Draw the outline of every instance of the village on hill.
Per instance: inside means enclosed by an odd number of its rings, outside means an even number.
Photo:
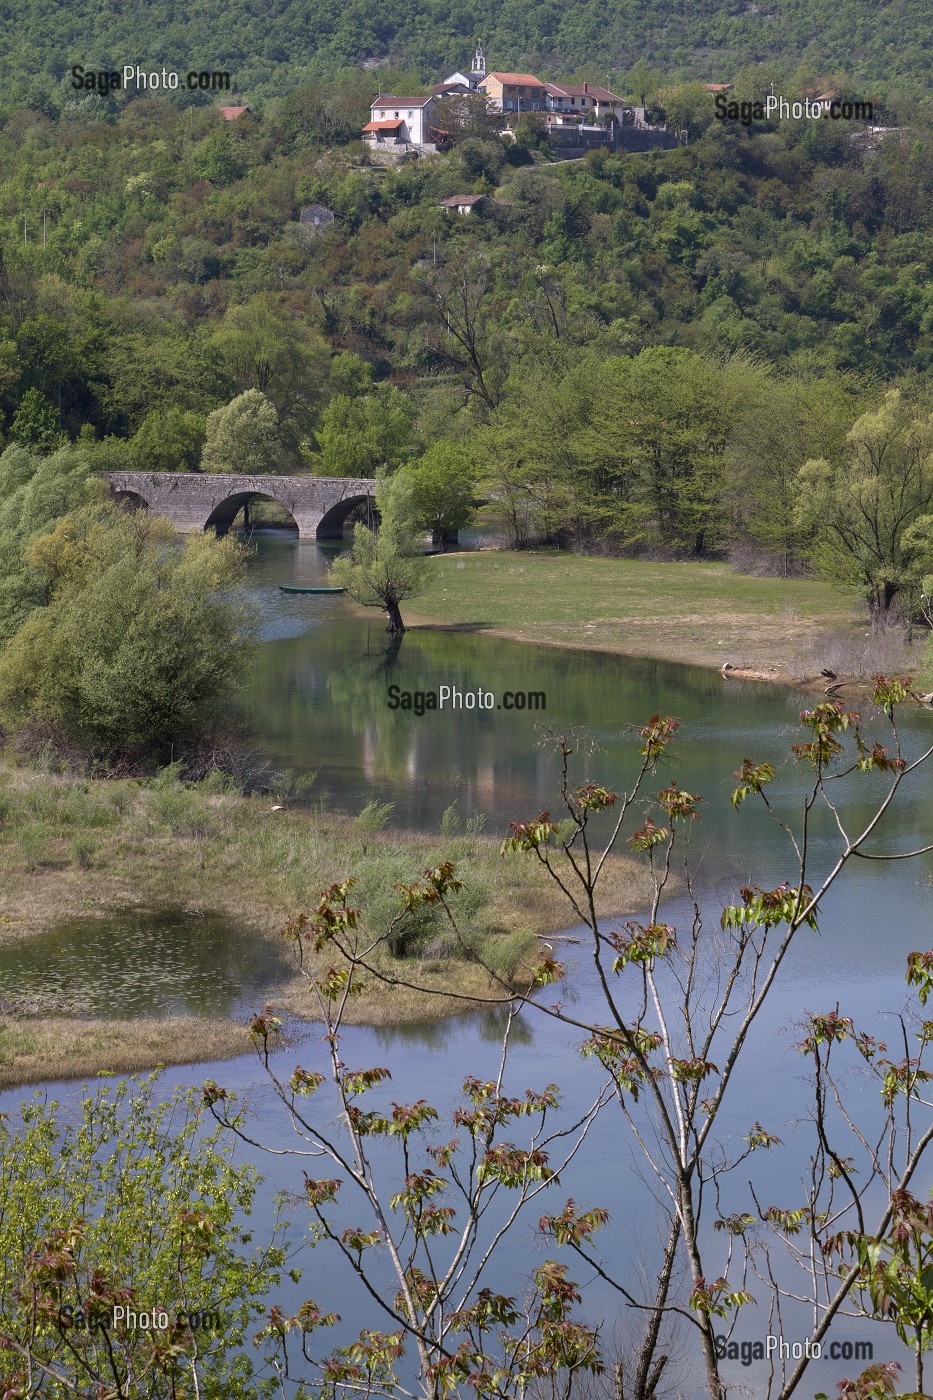
[[[665,123],[652,122],[645,106],[634,106],[605,87],[591,83],[574,84],[543,81],[532,73],[488,70],[482,43],[478,41],[469,72],[456,71],[437,84],[428,96],[378,95],[371,104],[370,119],[363,128],[363,136],[370,148],[394,159],[415,154],[430,154],[443,149],[451,142],[447,114],[465,104],[497,121],[500,135],[512,139],[520,122],[530,117],[545,129],[552,153],[567,158],[578,157],[595,148],[640,150],[677,146],[683,134],[670,131]]]

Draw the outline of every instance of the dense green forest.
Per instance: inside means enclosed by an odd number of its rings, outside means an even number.
[[[451,363],[443,269],[473,263],[472,292],[493,309],[498,340],[493,379],[503,383],[513,362],[599,344],[605,353],[630,354],[649,344],[670,344],[713,353],[743,349],[777,365],[798,361],[883,376],[902,370],[927,371],[933,349],[933,147],[923,131],[904,128],[873,144],[841,124],[787,123],[772,131],[716,122],[688,148],[645,155],[592,153],[586,161],[562,166],[536,165],[522,146],[468,137],[448,155],[388,170],[367,166],[341,88],[300,90],[263,119],[224,125],[213,110],[179,113],[164,98],[135,101],[114,121],[55,122],[29,111],[13,115],[0,134],[0,211],[4,270],[0,290],[0,425],[7,431],[28,389],[54,405],[69,436],[88,424],[99,434],[133,435],[152,408],[213,409],[255,383],[241,343],[256,345],[259,319],[292,343],[269,393],[280,413],[310,426],[330,385],[355,394],[371,377],[409,387],[431,385]],[[461,218],[437,206],[441,197],[463,191],[494,193],[484,217]],[[313,238],[297,222],[301,206],[324,202],[337,216],[330,230]],[[492,408],[499,390],[494,382],[480,394]],[[350,353],[366,363],[332,361],[335,353]]]
[[[861,586],[875,616],[913,597],[930,563],[925,523],[902,544],[901,533],[933,517],[929,376],[933,358],[933,147],[915,108],[891,109],[891,131],[877,136],[844,122],[721,123],[696,83],[664,88],[662,99],[694,133],[688,146],[638,155],[592,151],[583,162],[550,163],[530,123],[509,143],[481,125],[460,130],[449,153],[388,168],[372,164],[357,136],[371,79],[363,73],[299,89],[227,124],[213,107],[182,109],[156,96],[56,119],[26,108],[9,115],[0,134],[0,440],[41,455],[73,444],[90,467],[371,474],[412,470],[423,524],[441,537],[478,491],[512,541],[685,556],[727,554],[786,570],[814,561],[825,575]],[[897,543],[880,559],[851,537],[841,550],[826,543],[867,470],[882,529]],[[910,493],[896,504],[872,454],[886,432],[898,446],[884,455],[914,474]],[[438,201],[465,191],[489,196],[473,215],[459,216]],[[303,205],[325,204],[334,221],[317,233],[299,222]]]
[[[348,67],[389,62],[411,66],[426,80],[465,64],[477,34],[482,35],[492,67],[540,70],[543,75],[571,74],[588,67],[592,76],[619,75],[641,58],[676,76],[719,80],[752,63],[792,69],[801,62],[817,71],[844,69],[873,91],[881,84],[926,91],[930,84],[929,15],[924,6],[899,0],[873,7],[844,0],[626,0],[608,7],[596,0],[479,0],[471,5],[424,0],[415,6],[392,0],[374,6],[361,0],[240,0],[184,6],[165,0],[143,7],[79,0],[65,9],[49,0],[27,0],[0,12],[0,64],[4,91],[0,101],[61,108],[73,97],[67,76],[72,64],[109,69],[128,64],[226,70],[251,100],[275,95]]]

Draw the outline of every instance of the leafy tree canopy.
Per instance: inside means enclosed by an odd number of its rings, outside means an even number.
[[[250,623],[244,608],[225,593],[240,577],[242,550],[233,540],[194,535],[180,545],[170,523],[142,512],[128,515],[107,504],[91,504],[63,517],[49,533],[33,539],[25,555],[24,572],[37,581],[48,602],[34,609],[0,654],[0,711],[6,724],[14,730],[32,725],[90,750],[101,747],[128,753],[167,755],[173,744],[188,741],[229,715],[229,700],[240,684]]]
[[[227,1142],[203,1135],[191,1094],[159,1101],[156,1077],[85,1093],[76,1122],[68,1122],[57,1104],[26,1099],[17,1115],[0,1116],[0,1373],[9,1396],[78,1393],[96,1376],[101,1388],[133,1400],[168,1400],[191,1387],[206,1400],[244,1400],[266,1394],[267,1383],[254,1367],[249,1326],[262,1311],[261,1298],[278,1279],[284,1258],[279,1231],[260,1248],[250,1248],[242,1217],[249,1215],[258,1178],[252,1168],[235,1165]],[[165,1312],[169,1327],[146,1330],[113,1322],[115,1307],[135,1312]]]
[[[225,406],[208,415],[201,465],[205,471],[224,473],[251,474],[275,473],[281,466],[285,455],[278,413],[269,399],[257,389],[248,389]]]

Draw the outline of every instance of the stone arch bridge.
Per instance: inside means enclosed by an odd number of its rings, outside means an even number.
[[[113,498],[167,517],[179,532],[190,533],[214,529],[219,536],[228,532],[241,508],[256,498],[273,500],[286,509],[295,521],[301,539],[341,538],[345,521],[355,507],[373,504],[376,485],[373,479],[260,476],[222,474],[107,472]]]

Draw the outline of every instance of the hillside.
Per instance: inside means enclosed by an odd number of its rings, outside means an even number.
[[[0,7],[0,68],[3,106],[20,103],[57,109],[73,98],[69,74],[72,64],[111,70],[126,63],[229,71],[236,86],[252,100],[271,97],[345,68],[391,63],[411,68],[426,81],[465,62],[478,33],[494,66],[532,68],[546,76],[582,72],[616,81],[640,59],[673,76],[720,79],[747,65],[765,63],[791,74],[800,66],[818,73],[844,69],[857,83],[927,90],[930,83],[930,34],[927,7],[899,0],[874,8],[848,0],[621,0],[608,7],[598,0],[477,0],[472,4],[422,0],[416,6],[393,0],[374,6],[362,0],[231,0],[202,0],[188,7],[161,0],[146,6],[79,0],[66,8],[52,0],[25,0],[24,5]]]
[[[213,104],[184,110],[160,96],[69,112],[10,111],[0,128],[0,443],[50,450],[66,438],[103,469],[264,469],[367,476],[421,462],[426,516],[477,473],[489,475],[509,539],[706,558],[736,547],[784,571],[810,550],[815,523],[798,504],[797,474],[805,463],[843,464],[851,427],[892,388],[904,391],[902,417],[928,401],[933,352],[933,143],[918,104],[891,101],[891,129],[875,134],[839,121],[743,125],[712,120],[712,98],[689,84],[664,96],[669,107],[691,91],[699,103],[688,146],[639,154],[593,150],[580,162],[550,163],[534,123],[520,123],[513,141],[463,127],[449,152],[386,168],[358,140],[373,74],[360,71],[295,89],[227,122]],[[16,623],[21,595],[0,583],[0,613]],[[463,218],[445,202],[458,195],[486,196]],[[300,222],[315,204],[329,215],[320,229]]]

